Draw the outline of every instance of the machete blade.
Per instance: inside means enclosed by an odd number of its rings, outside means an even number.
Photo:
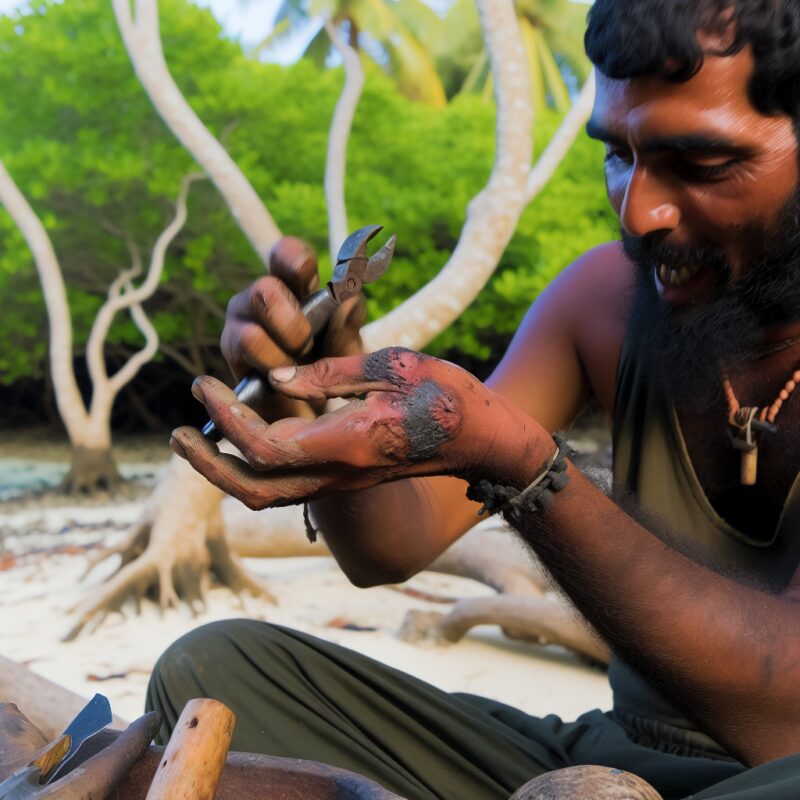
[[[70,737],[70,745],[69,750],[52,773],[44,782],[49,783],[57,779],[65,770],[67,766],[77,754],[84,742],[101,732],[112,722],[113,718],[109,701],[106,697],[97,693],[69,724],[63,734]]]

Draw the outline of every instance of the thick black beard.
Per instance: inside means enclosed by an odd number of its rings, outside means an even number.
[[[733,282],[731,270],[720,251],[712,246],[682,248],[666,243],[660,234],[634,237],[622,232],[623,246],[626,254],[636,267],[636,289],[628,329],[629,339],[634,342],[642,362],[648,365],[653,387],[696,404],[704,405],[719,397],[720,373],[756,356],[764,346],[765,326],[800,320],[800,194],[799,190],[786,205],[777,222],[769,228],[755,223],[742,231],[742,277]],[[701,263],[717,272],[719,289],[711,301],[688,308],[672,308],[659,298],[654,281],[654,269],[662,263],[672,270]]]

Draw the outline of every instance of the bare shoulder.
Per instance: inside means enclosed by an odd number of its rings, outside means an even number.
[[[612,242],[593,248],[567,267],[537,300],[529,313],[532,321],[543,317],[548,326],[571,344],[593,395],[610,415],[613,409],[617,368],[630,312],[633,287],[633,267],[626,257],[619,242]]]
[[[609,415],[613,413],[617,371],[621,352],[630,314],[634,283],[633,267],[625,255],[619,241],[598,247],[588,252],[571,266],[563,287],[557,287],[569,309],[568,319],[575,347],[594,394]]]
[[[617,366],[626,328],[632,283],[632,269],[619,244],[611,243],[596,248],[586,253],[563,271],[537,298],[523,320],[504,358],[490,380],[490,385],[505,394],[540,422],[554,430],[569,425],[594,396],[610,414],[613,403]]]
[[[611,242],[589,250],[569,266],[555,279],[542,296],[548,306],[555,308],[566,314],[579,328],[584,324],[589,325],[599,317],[613,317],[625,323],[631,296],[633,272],[619,242]]]

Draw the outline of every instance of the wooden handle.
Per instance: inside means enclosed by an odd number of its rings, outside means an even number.
[[[213,699],[194,699],[187,703],[174,730],[146,796],[146,800],[213,800],[223,770],[235,723],[235,716],[227,706]]]

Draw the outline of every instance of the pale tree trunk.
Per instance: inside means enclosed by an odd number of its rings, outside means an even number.
[[[590,74],[575,101],[555,134],[529,174],[526,189],[526,205],[530,203],[545,187],[571,148],[591,114],[595,96],[595,74],[593,70]]]
[[[77,619],[67,637],[72,639],[90,622],[120,608],[129,597],[138,603],[144,595],[156,595],[164,608],[183,598],[193,609],[204,604],[205,590],[212,576],[235,592],[245,590],[269,597],[267,590],[245,571],[227,548],[221,516],[221,492],[175,456],[140,519],[132,527],[124,543],[104,551],[90,561],[90,568],[111,555],[121,555],[120,568],[106,584],[97,588],[76,610]],[[160,36],[157,0],[116,0],[111,1],[124,43],[136,73],[149,98],[171,131],[212,180],[264,265],[268,264],[268,254],[281,235],[269,212],[243,173],[191,108],[172,78],[165,60]]]
[[[483,199],[481,205],[485,215],[481,218],[473,215],[475,209],[470,205],[467,221],[458,246],[445,266],[436,278],[389,314],[365,327],[362,333],[367,349],[372,350],[391,344],[399,344],[418,349],[447,328],[475,298],[494,272],[510,237],[479,238],[482,249],[475,251],[462,247],[483,226],[489,227],[494,224],[493,210],[486,207],[487,202],[503,206],[503,192],[492,193],[488,202],[485,197],[493,183],[491,178],[489,184],[473,203]],[[517,208],[514,227],[523,211],[545,187],[568,152],[591,114],[595,91],[595,77],[593,71],[552,139],[528,174],[525,184],[523,205]],[[498,130],[501,122],[498,108]]]
[[[329,133],[324,186],[328,213],[330,255],[333,260],[349,231],[345,198],[345,185],[347,146],[354,116],[364,85],[364,73],[358,52],[345,41],[330,18],[326,16],[324,20],[325,29],[332,42],[342,56],[345,72],[345,82],[336,106]]]
[[[61,268],[46,230],[2,163],[0,161],[0,200],[24,236],[34,258],[44,296],[50,329],[49,348],[51,372],[56,402],[72,446],[72,465],[63,485],[70,491],[89,491],[98,487],[111,487],[120,479],[111,450],[110,416],[114,400],[119,392],[157,352],[158,337],[140,304],[152,295],[157,287],[163,268],[166,249],[186,222],[186,198],[193,175],[183,179],[174,220],[161,234],[154,248],[146,278],[140,287],[134,288],[130,281],[141,272],[141,264],[134,263],[131,269],[122,273],[111,285],[106,302],[101,307],[94,321],[88,342],[87,361],[92,387],[91,408],[86,409],[74,375],[72,350],[73,328]],[[109,377],[106,370],[103,349],[106,336],[116,314],[127,309],[146,340],[144,347],[130,358],[114,376]]]
[[[192,109],[175,83],[165,61],[159,27],[157,0],[133,0],[133,9],[130,0],[112,0],[113,8],[123,40],[137,76],[157,111],[178,140],[203,168],[222,196],[240,227],[263,262],[267,263],[268,252],[281,236],[280,231],[258,195],[223,146],[215,139]]]
[[[465,224],[454,252],[437,276],[421,290],[387,315],[363,329],[364,346],[371,351],[390,345],[399,345],[419,349],[454,322],[475,298],[495,269],[516,228],[520,216],[526,205],[526,186],[531,163],[533,113],[527,65],[513,2],[509,0],[477,0],[479,15],[494,82],[497,111],[495,163],[487,185],[469,204]]]
[[[57,407],[73,446],[90,446],[94,444],[86,433],[88,417],[74,374],[72,359],[72,323],[61,268],[48,235],[43,225],[18,188],[2,162],[0,162],[0,200],[22,233],[33,256],[38,273],[47,311],[49,324],[49,348],[50,368]]]

